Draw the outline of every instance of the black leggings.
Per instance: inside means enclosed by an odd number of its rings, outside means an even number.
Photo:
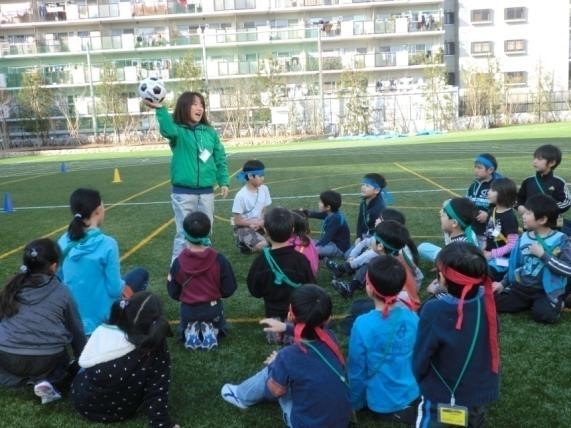
[[[0,351],[0,384],[8,386],[15,386],[24,382],[29,382],[36,383],[43,380],[46,380],[52,383],[57,383],[65,377],[68,371],[70,360],[66,351],[57,354],[49,355],[18,355]]]

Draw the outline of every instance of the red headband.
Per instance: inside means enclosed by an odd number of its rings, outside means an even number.
[[[382,314],[383,318],[387,318],[390,307],[394,305],[398,300],[398,294],[391,296],[386,296],[377,291],[375,287],[371,283],[368,272],[367,272],[365,277],[366,281],[366,285],[368,288],[374,295],[376,297],[384,303]],[[404,303],[408,303],[403,301]]]
[[[444,266],[441,262],[437,262],[437,267],[444,277],[446,279],[462,287],[462,291],[459,303],[457,309],[458,316],[455,328],[460,331],[463,319],[463,307],[466,294],[475,286],[483,284],[485,293],[485,309],[488,322],[488,336],[492,360],[491,364],[493,373],[498,373],[499,369],[499,346],[497,332],[497,320],[495,302],[493,295],[491,279],[487,276],[476,278],[465,275],[448,266]]]
[[[345,360],[343,355],[339,347],[331,337],[321,326],[313,327],[312,328],[314,332],[319,339],[326,344],[336,356],[343,366],[345,365]],[[302,351],[307,352],[307,349],[303,346],[302,341],[302,333],[305,328],[308,327],[306,323],[298,322],[294,324],[294,343],[298,345]],[[296,317],[291,306],[291,304],[289,309],[295,320]]]

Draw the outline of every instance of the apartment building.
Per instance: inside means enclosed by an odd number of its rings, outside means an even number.
[[[7,87],[4,93],[13,94],[21,88],[23,76],[29,69],[40,69],[45,85],[65,100],[81,118],[81,131],[94,132],[101,128],[102,113],[97,88],[102,86],[104,70],[111,68],[125,99],[124,113],[139,119],[138,127],[149,127],[148,113],[142,110],[136,92],[137,82],[148,76],[160,76],[170,90],[185,78],[181,76],[182,65],[190,56],[198,70],[202,85],[209,94],[211,117],[220,122],[228,110],[237,108],[235,93],[260,76],[278,76],[284,100],[322,97],[320,104],[331,122],[340,108],[333,100],[344,70],[357,70],[366,76],[368,93],[375,96],[421,91],[427,67],[442,67],[448,74],[448,83],[462,86],[462,70],[472,65],[484,67],[490,58],[497,58],[510,83],[523,87],[532,87],[536,65],[552,73],[558,89],[568,89],[569,51],[569,7],[564,0],[550,0],[548,8],[532,0],[351,0],[3,0],[0,5],[0,87]],[[13,100],[1,110],[12,134],[25,133],[19,112]],[[65,119],[54,108],[51,127],[65,133]],[[267,104],[267,97],[261,95],[262,104]]]
[[[140,108],[136,94],[136,83],[147,75],[161,76],[168,87],[177,80],[177,67],[186,55],[191,54],[208,90],[212,113],[233,107],[231,93],[245,81],[270,72],[279,75],[285,97],[309,97],[335,93],[340,75],[345,69],[359,70],[367,75],[368,91],[375,92],[406,90],[422,80],[424,69],[433,63],[443,64],[443,0],[408,1],[390,0],[135,0],[4,0],[0,6],[0,83],[10,92],[17,91],[27,70],[39,67],[47,86],[67,96],[84,119],[84,129],[91,130],[90,121],[98,121],[97,100],[90,96],[90,90],[100,85],[104,66],[111,66],[116,71],[117,83],[125,89],[126,111],[135,116]],[[17,109],[11,107],[8,118],[12,132],[22,131]],[[64,130],[63,120],[53,120],[57,128]]]

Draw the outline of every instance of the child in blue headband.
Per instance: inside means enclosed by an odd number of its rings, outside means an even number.
[[[210,350],[218,345],[218,334],[226,334],[222,299],[230,296],[235,292],[237,285],[232,266],[225,256],[213,249],[209,237],[211,225],[209,217],[201,211],[195,211],[186,216],[183,222],[184,235],[187,242],[186,246],[172,264],[167,280],[167,289],[170,297],[181,302],[180,314],[181,318],[180,327],[180,338],[185,340],[185,347],[192,350],[201,348]]]
[[[268,187],[264,183],[265,168],[263,163],[258,160],[248,160],[244,165],[237,177],[244,185],[237,193],[234,199],[232,208],[234,232],[237,244],[241,252],[248,253],[260,251],[268,245],[263,233],[264,224],[263,220],[266,208],[272,203]]]
[[[483,248],[485,245],[485,239],[484,235],[488,218],[488,211],[490,204],[488,198],[488,194],[493,180],[502,176],[497,171],[498,164],[494,156],[488,153],[478,154],[474,160],[474,171],[475,179],[469,187],[466,193],[466,197],[470,199],[474,204],[478,211],[476,218],[472,225],[474,232],[478,238],[479,246]]]

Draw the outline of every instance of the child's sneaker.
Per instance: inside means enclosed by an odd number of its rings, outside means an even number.
[[[41,404],[47,404],[54,401],[58,400],[62,398],[61,394],[56,390],[50,382],[46,381],[42,381],[34,386],[34,391],[35,395],[41,398]]]
[[[217,334],[217,330],[211,323],[201,322],[200,326],[202,337],[202,348],[209,350],[213,349],[213,348],[218,346]]]
[[[353,293],[353,291],[350,285],[347,281],[339,280],[335,279],[331,281],[331,285],[333,289],[339,293],[342,297],[347,299],[352,297]]]
[[[197,321],[193,323],[189,323],[185,331],[185,347],[188,349],[195,350],[202,347],[203,344],[199,336],[199,325]]]
[[[335,278],[339,278],[343,276],[345,272],[344,273],[343,265],[341,265],[330,259],[327,259],[325,263],[326,266],[328,270],[332,273]]]
[[[224,400],[229,403],[241,409],[245,409],[248,407],[240,401],[236,394],[237,386],[238,385],[226,384],[221,388],[221,395]]]

